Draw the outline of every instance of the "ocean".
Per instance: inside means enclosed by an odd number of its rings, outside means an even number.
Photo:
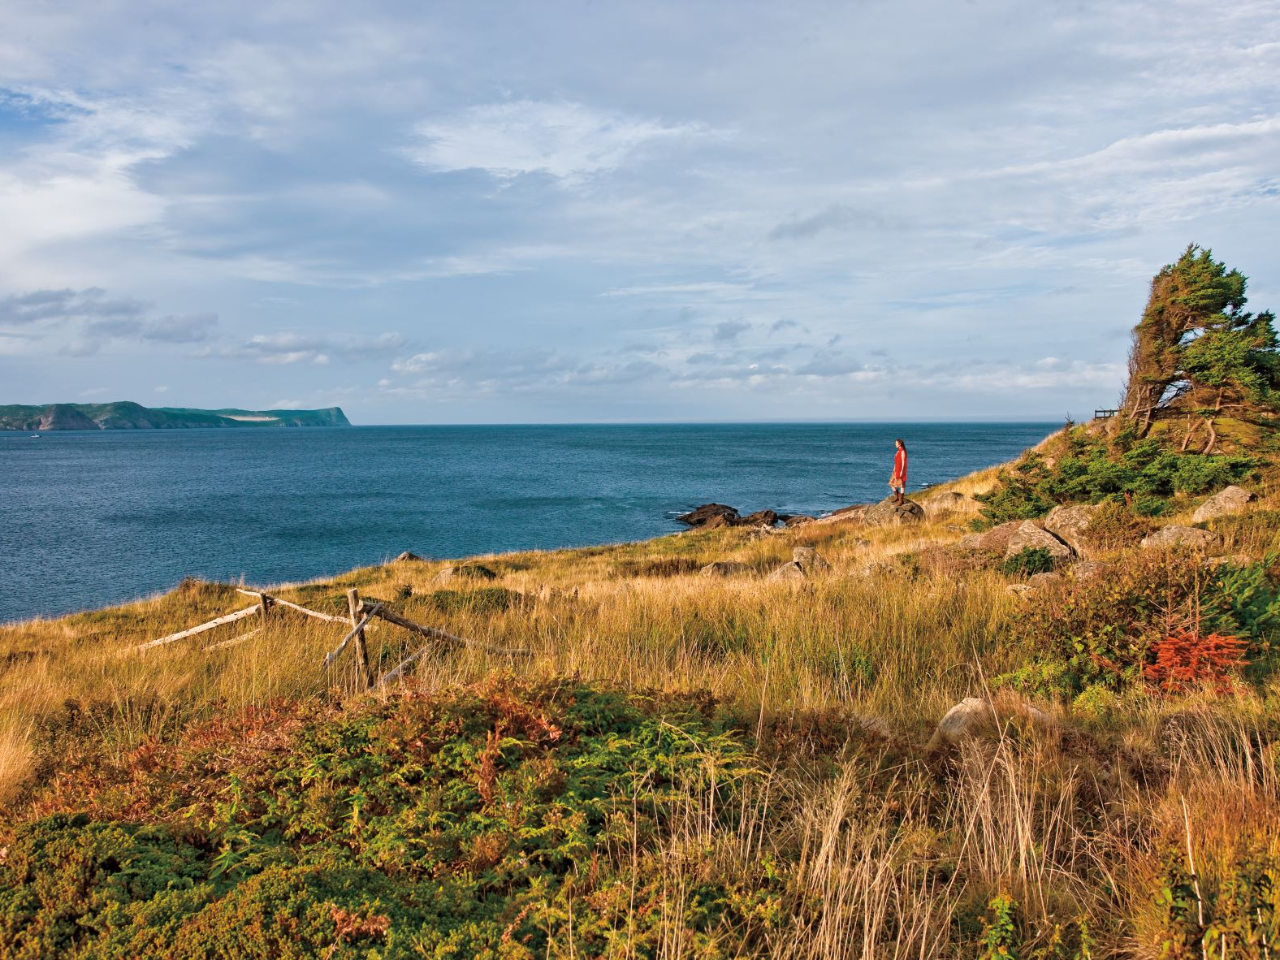
[[[171,588],[185,576],[263,584],[320,577],[387,560],[405,549],[429,558],[638,540],[682,530],[673,517],[711,500],[741,509],[815,514],[886,496],[896,436],[910,448],[910,489],[937,483],[1013,458],[1060,425],[1035,423],[753,424],[454,426],[51,432],[37,440],[24,433],[0,433],[0,623],[124,602]]]

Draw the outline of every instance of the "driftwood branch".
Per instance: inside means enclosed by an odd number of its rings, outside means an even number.
[[[135,647],[135,651],[167,644],[206,632],[219,626],[237,621],[246,617],[260,613],[260,605],[255,605],[215,619],[186,630],[153,640]]]
[[[320,620],[333,623],[348,624],[347,619],[337,616],[316,611],[286,600],[260,592],[237,588],[237,592],[247,596],[262,597],[266,599],[268,605],[280,605]]]
[[[365,615],[350,631],[343,639],[334,651],[325,655],[323,665],[327,668],[338,658],[348,645],[368,624],[381,610],[381,604],[375,604],[367,608],[361,607]]]

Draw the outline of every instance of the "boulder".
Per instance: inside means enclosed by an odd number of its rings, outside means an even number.
[[[437,574],[433,581],[437,584],[442,584],[460,580],[479,580],[490,581],[496,579],[498,575],[492,570],[478,563],[461,564],[446,566]]]
[[[956,745],[964,741],[994,733],[996,726],[996,715],[994,707],[988,700],[972,697],[967,697],[948,710],[941,720],[927,745],[925,750],[933,750],[943,746]]]
[[[806,574],[811,574],[823,572],[830,570],[830,565],[812,546],[798,546],[793,549],[792,561],[801,567]]]
[[[1179,547],[1207,551],[1219,548],[1223,543],[1222,537],[1207,530],[1195,527],[1171,525],[1154,532],[1141,541],[1141,547],[1145,549],[1165,549]]]
[[[713,518],[720,518],[721,522],[716,525],[728,525],[736,522],[741,518],[737,509],[723,504],[709,503],[701,506],[690,512],[677,517],[676,521],[694,528],[708,526]]]
[[[739,561],[714,561],[702,567],[698,572],[703,576],[728,576],[742,574],[747,572],[751,569],[747,564]]]
[[[782,518],[784,523],[788,528],[800,526],[815,522],[816,518],[808,515],[786,515]]]
[[[1078,552],[1082,550],[1085,540],[1085,533],[1099,508],[1095,505],[1077,504],[1056,507],[1044,518],[1043,527]]]
[[[1051,533],[1037,525],[1034,521],[1029,520],[1022,523],[1009,539],[1005,551],[1005,557],[1010,558],[1028,549],[1045,549],[1056,562],[1063,562],[1071,559],[1074,555],[1072,548]]]
[[[1015,520],[1004,523],[979,534],[971,535],[977,538],[976,547],[982,550],[1002,554],[1006,553],[1009,542],[1024,522]],[[964,540],[970,540],[967,536]]]
[[[764,527],[773,527],[782,520],[781,516],[773,510],[761,510],[734,521],[735,525]]]
[[[1257,498],[1253,493],[1235,485],[1230,485],[1201,504],[1193,514],[1192,521],[1198,523],[1221,516],[1242,511],[1250,503]]]
[[[925,511],[919,504],[911,500],[905,500],[900,504],[896,502],[896,497],[892,496],[867,508],[862,515],[865,523],[874,526],[881,526],[920,523],[925,519]]]
[[[425,559],[409,551],[405,551],[394,558],[393,562],[420,561]]]
[[[1027,581],[1027,585],[1034,588],[1060,583],[1064,581],[1065,577],[1060,572],[1042,572],[1031,576]]]
[[[1080,581],[1094,579],[1104,575],[1114,569],[1114,565],[1095,561],[1089,561],[1085,560],[1075,564],[1069,568],[1069,572],[1073,579]]]
[[[777,568],[768,575],[767,579],[771,581],[803,581],[806,577],[806,573],[799,563],[792,561]]]

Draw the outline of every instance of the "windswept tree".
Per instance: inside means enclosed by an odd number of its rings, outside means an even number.
[[[1193,438],[1204,434],[1203,452],[1211,452],[1218,441],[1216,422],[1220,416],[1271,420],[1278,411],[1280,396],[1280,359],[1271,311],[1254,314],[1244,311],[1247,277],[1213,259],[1211,251],[1191,244],[1175,263],[1167,265],[1153,278],[1150,296],[1141,321],[1134,329],[1127,388],[1122,413],[1123,419],[1136,424],[1144,437],[1157,419],[1186,415],[1187,426],[1182,448],[1187,450]]]

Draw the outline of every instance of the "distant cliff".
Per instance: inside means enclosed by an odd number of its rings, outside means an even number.
[[[132,401],[96,404],[0,405],[0,430],[31,431],[117,429],[158,429],[328,426],[351,426],[340,407],[311,410],[273,410],[255,411],[235,409],[205,410],[178,408],[146,408]]]

